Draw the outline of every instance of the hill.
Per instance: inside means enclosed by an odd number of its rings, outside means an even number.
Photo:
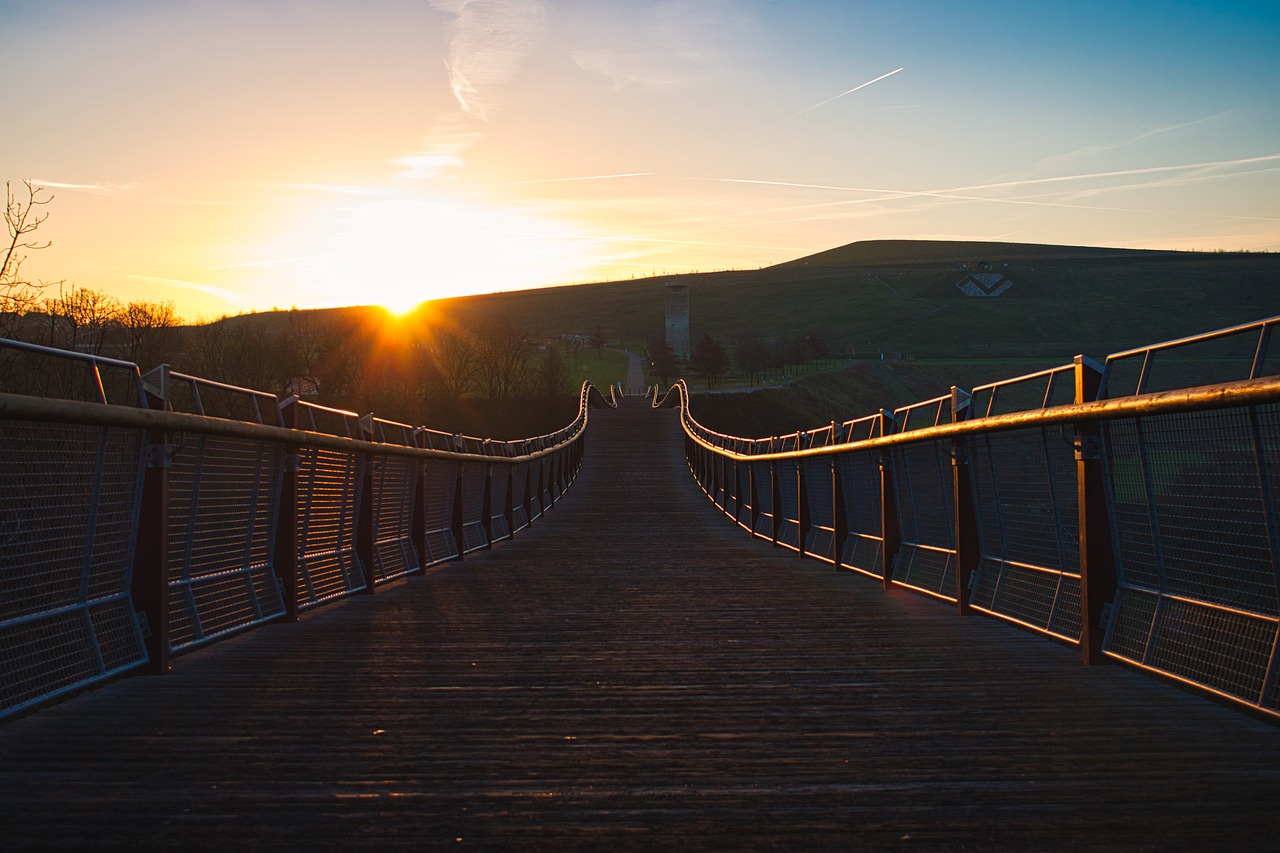
[[[690,288],[692,335],[706,332],[729,343],[742,333],[789,338],[817,331],[835,352],[857,355],[901,354],[908,357],[1034,357],[1067,358],[1081,352],[1095,356],[1144,343],[1178,337],[1280,313],[1280,254],[1171,252],[1025,244],[867,240],[759,270],[706,273],[677,277]],[[472,324],[500,315],[543,334],[587,334],[599,326],[614,341],[635,349],[664,327],[664,288],[673,276],[440,300],[427,307]],[[981,265],[1005,277],[1013,284],[997,298],[966,296],[956,285]]]

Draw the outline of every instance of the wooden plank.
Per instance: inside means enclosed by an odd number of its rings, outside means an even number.
[[[960,619],[938,602],[769,547],[727,520],[690,481],[673,412],[633,408],[592,413],[591,439],[583,472],[552,511],[517,539],[367,597],[356,597],[179,657],[170,677],[126,679],[0,727],[0,828],[6,849],[226,849],[235,846],[335,849],[472,845],[494,849],[709,848],[862,849],[915,844],[944,849],[1215,849],[1272,846],[1274,805],[1280,792],[1280,729],[1121,667],[1082,668],[1075,651],[993,619]]]

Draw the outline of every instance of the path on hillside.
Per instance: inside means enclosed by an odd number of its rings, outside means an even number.
[[[126,679],[0,727],[0,830],[6,850],[450,849],[859,849],[1090,850],[1267,848],[1274,844],[1275,804],[1280,798],[1280,730],[1120,667],[1081,668],[1075,651],[982,616],[960,619],[944,604],[771,548],[729,523],[690,482],[675,414],[628,398],[619,411],[591,411],[586,460],[578,480],[554,509],[515,539],[409,582],[310,613],[298,625],[271,625],[178,658],[169,677]]]

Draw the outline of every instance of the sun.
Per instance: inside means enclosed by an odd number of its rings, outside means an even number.
[[[593,242],[570,224],[546,215],[521,209],[447,199],[408,196],[367,201],[334,211],[332,233],[323,240],[324,271],[336,290],[348,292],[356,304],[379,304],[396,313],[403,313],[428,300],[444,297],[562,284],[599,263],[593,252]]]

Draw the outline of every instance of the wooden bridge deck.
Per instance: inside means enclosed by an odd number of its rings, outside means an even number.
[[[593,411],[587,463],[562,503],[517,540],[392,588],[310,614],[299,625],[272,625],[179,658],[168,678],[130,678],[0,726],[0,845],[5,849],[547,849],[1219,849],[1275,846],[1275,804],[1280,801],[1280,729],[1120,667],[1082,668],[1074,651],[983,616],[961,619],[942,604],[770,548],[728,524],[688,481],[673,411],[650,412],[633,400],[620,411]]]

